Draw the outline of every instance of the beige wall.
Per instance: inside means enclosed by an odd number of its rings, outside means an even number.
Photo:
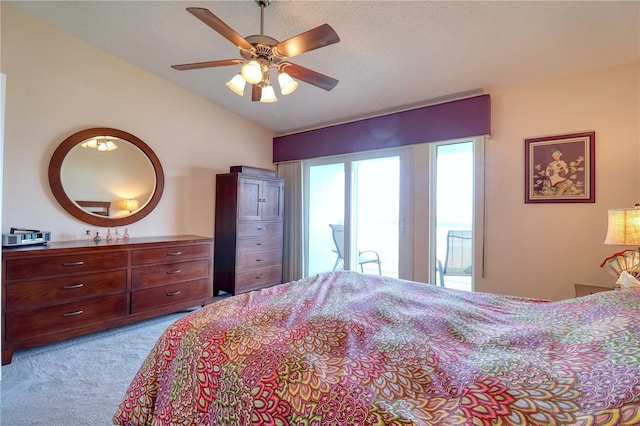
[[[214,196],[215,174],[228,171],[229,166],[241,164],[272,168],[272,132],[146,72],[7,6],[2,3],[1,18],[1,72],[7,75],[6,116],[2,230],[7,233],[10,227],[31,227],[51,231],[53,240],[80,239],[86,229],[106,231],[77,221],[58,206],[50,191],[47,179],[48,162],[55,148],[68,136],[81,129],[93,127],[114,127],[133,134],[151,146],[163,165],[166,180],[165,191],[159,205],[153,213],[128,228],[131,236],[155,236],[190,233],[208,236],[213,236]]]
[[[607,209],[629,207],[640,201],[640,64],[637,63],[533,84],[491,91],[492,103],[492,134],[486,145],[486,260],[485,277],[476,281],[476,290],[555,299],[573,296],[573,283],[596,285],[612,284],[615,279],[599,267],[602,259],[626,247],[603,245],[607,223]],[[562,204],[524,204],[524,138],[572,133],[595,130],[596,140],[596,203]]]
[[[80,238],[87,225],[73,219],[57,205],[50,192],[46,176],[48,161],[54,149],[65,137],[83,128],[102,126],[119,128],[140,137],[154,149],[164,166],[167,182],[164,196],[155,212],[129,228],[132,236],[169,235],[179,233],[213,234],[214,174],[227,171],[230,165],[243,164],[272,168],[271,132],[25,15],[2,4],[2,73],[7,74],[7,91],[2,232],[13,226],[36,227],[51,231],[55,240]],[[598,267],[602,259],[623,247],[605,246],[606,210],[640,203],[640,64],[635,64],[523,86],[492,90],[492,136],[487,142],[486,195],[487,193],[485,271],[475,284],[478,291],[557,299],[573,296],[573,283],[610,284],[613,278]],[[524,204],[524,138],[562,134],[594,130],[596,134],[596,204]]]

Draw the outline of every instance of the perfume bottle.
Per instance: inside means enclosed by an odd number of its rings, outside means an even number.
[[[116,241],[118,241],[122,238],[121,237],[119,233],[118,229],[116,226],[114,236]]]
[[[128,240],[130,237],[128,232],[128,228],[125,228],[125,231],[122,237],[124,241],[125,240]]]
[[[102,239],[99,234],[99,232],[96,232],[96,234],[93,240],[95,241],[93,242],[100,242]]]
[[[84,239],[86,241],[91,241],[92,237],[91,235],[91,231],[90,230],[86,230],[85,232]]]
[[[108,227],[106,237],[106,241],[109,242],[112,240],[112,236],[110,231],[110,227],[109,229]]]

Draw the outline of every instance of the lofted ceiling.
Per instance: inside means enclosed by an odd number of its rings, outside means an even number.
[[[276,82],[277,103],[267,104],[251,101],[250,88],[242,98],[226,88],[225,83],[239,71],[239,65],[177,72],[170,65],[215,60],[240,58],[238,48],[186,11],[186,7],[205,7],[243,37],[260,33],[260,8],[254,0],[231,1],[4,1],[12,6],[141,68],[183,87],[278,134],[285,134],[424,105],[443,100],[556,77],[640,61],[640,1],[297,1],[275,0],[264,10],[264,34],[281,41],[325,23],[330,23],[341,39],[339,43],[301,54],[290,61],[340,80],[338,85],[329,92],[302,82],[292,95],[281,96]]]

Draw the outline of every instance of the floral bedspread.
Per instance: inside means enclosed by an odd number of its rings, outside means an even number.
[[[434,286],[351,272],[335,272],[225,299],[186,315],[167,329],[138,371],[113,418],[114,424],[133,425],[508,425],[640,425],[640,291],[631,290],[604,292],[581,298],[555,302],[459,291]]]

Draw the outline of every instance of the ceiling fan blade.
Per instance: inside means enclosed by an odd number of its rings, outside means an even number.
[[[227,66],[231,65],[242,64],[244,61],[240,59],[228,59],[224,60],[210,61],[203,62],[173,65],[171,67],[177,70],[183,71],[184,70],[191,70],[196,69],[216,67]]]
[[[330,25],[325,24],[278,43],[273,49],[274,54],[281,58],[291,57],[316,49],[340,42],[340,38]]]
[[[252,50],[253,46],[235,31],[206,8],[190,7],[186,9],[186,10],[207,25],[241,49],[248,50]]]
[[[333,89],[337,85],[339,81],[333,78],[307,68],[288,62],[281,62],[280,68],[294,78],[305,82],[323,89],[329,91]]]
[[[262,94],[262,88],[258,85],[254,84],[253,86],[252,84],[252,101],[260,101]]]

